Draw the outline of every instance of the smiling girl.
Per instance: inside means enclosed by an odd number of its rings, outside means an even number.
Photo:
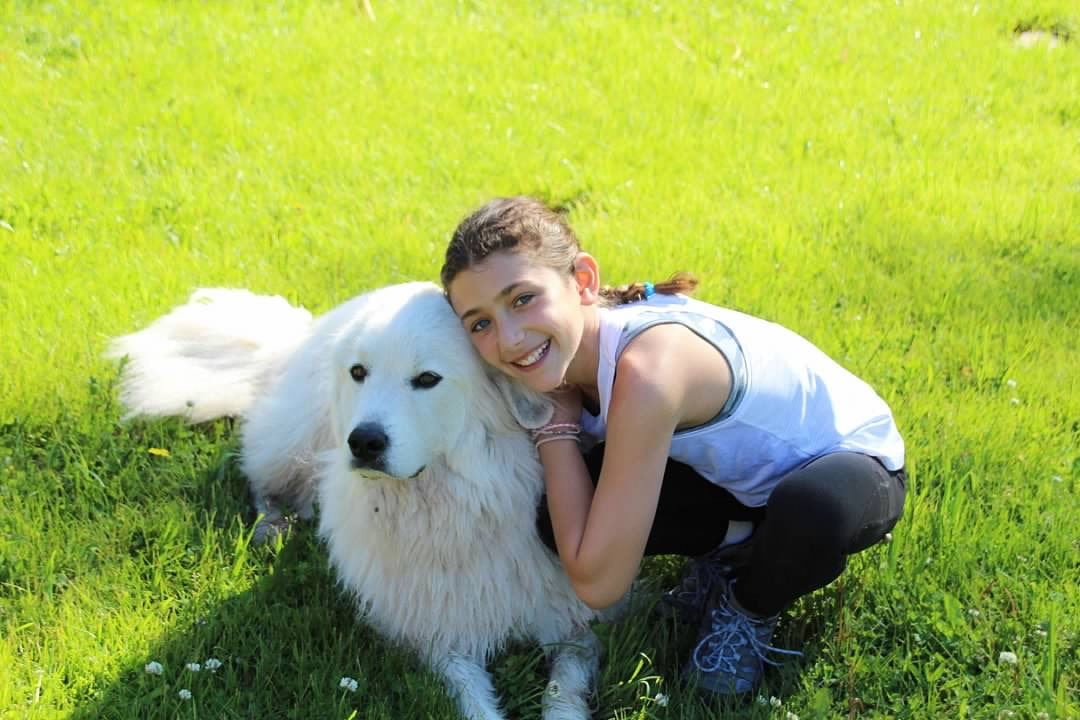
[[[843,572],[847,556],[879,542],[900,518],[905,497],[904,446],[887,404],[867,385],[800,336],[776,324],[689,298],[697,282],[685,274],[660,284],[640,283],[618,289],[602,286],[597,260],[583,251],[564,218],[534,198],[496,198],[460,223],[447,249],[441,276],[449,301],[485,362],[556,401],[555,417],[534,435],[545,478],[548,507],[541,512],[541,534],[557,551],[578,595],[593,608],[608,607],[628,592],[645,554],[681,554],[696,558],[681,586],[664,596],[665,606],[679,618],[701,620],[700,636],[683,674],[701,687],[719,693],[749,693],[760,681],[769,651],[792,653],[769,646],[780,612],[799,597],[831,582]],[[583,456],[578,442],[584,434],[600,444]]]

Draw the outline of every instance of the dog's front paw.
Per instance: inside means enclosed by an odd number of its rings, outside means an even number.
[[[262,517],[258,522],[253,532],[252,543],[257,546],[276,541],[277,537],[287,535],[292,525],[292,521],[288,517],[278,514],[275,514]]]
[[[548,684],[544,692],[542,703],[542,720],[589,720],[591,713],[586,697],[581,692],[565,692],[558,681],[552,680]]]

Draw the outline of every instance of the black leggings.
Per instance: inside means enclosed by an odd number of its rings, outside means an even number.
[[[706,480],[685,464],[668,460],[655,518],[644,554],[702,555],[723,542],[730,520],[747,520],[756,522],[751,563],[739,576],[736,593],[739,603],[752,612],[770,616],[784,609],[797,598],[830,583],[842,573],[848,556],[876,544],[894,527],[902,513],[906,489],[905,470],[890,472],[871,456],[842,451],[817,458],[781,478],[763,508],[743,506],[729,492]],[[554,551],[555,543],[545,496],[537,513],[540,538]],[[598,481],[603,455],[602,443],[584,456],[594,484]]]

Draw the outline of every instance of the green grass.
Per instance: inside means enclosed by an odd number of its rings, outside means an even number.
[[[0,2],[0,718],[443,718],[454,713],[437,680],[355,620],[309,527],[276,548],[249,547],[250,516],[232,424],[122,423],[114,397],[115,368],[100,358],[108,338],[141,327],[201,286],[222,285],[278,293],[320,312],[365,289],[406,279],[435,278],[448,234],[463,214],[495,194],[530,193],[570,208],[570,219],[610,280],[655,279],[685,268],[703,277],[701,297],[780,321],[802,333],[870,382],[892,404],[908,444],[913,493],[893,542],[856,556],[841,581],[799,602],[782,623],[778,643],[802,648],[806,657],[768,675],[764,691],[784,706],[722,706],[725,717],[878,718],[1074,718],[1080,713],[1080,371],[1080,13],[1066,0],[694,3],[377,2],[372,23],[354,2]],[[678,669],[692,638],[641,610],[617,627],[599,627],[607,647],[595,717],[704,719],[718,710],[678,687]],[[523,646],[492,665],[512,717],[536,717],[545,674],[539,651]],[[1067,42],[1018,48],[1013,29],[1054,28]],[[654,590],[677,577],[678,561],[657,560],[644,571]],[[183,664],[215,656],[225,663],[217,673],[186,674]],[[337,688],[342,675],[359,680],[356,694]],[[160,678],[142,672],[152,659],[166,666]],[[1003,650],[1017,654],[1016,666],[998,663]]]

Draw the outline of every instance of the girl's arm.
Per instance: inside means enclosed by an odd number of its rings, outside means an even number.
[[[595,492],[579,449],[572,442],[548,442],[538,450],[544,467],[550,515],[561,561],[579,597],[592,607],[608,607],[624,595],[636,576],[655,515],[673,433],[677,427],[708,421],[723,405],[730,390],[730,371],[713,346],[679,325],[663,325],[645,331],[628,346],[620,358],[608,412],[607,437],[602,470]]]

